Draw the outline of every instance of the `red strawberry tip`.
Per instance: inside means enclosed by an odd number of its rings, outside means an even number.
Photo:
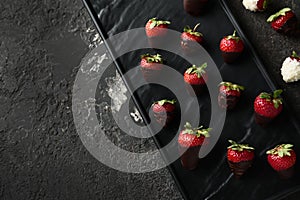
[[[237,84],[234,84],[230,82],[222,82],[218,85],[221,86],[226,86],[226,89],[227,91],[232,90],[238,91],[238,92],[246,90],[245,89],[245,87]]]
[[[151,22],[150,29],[154,29],[152,28],[162,25],[168,25],[172,23],[169,21],[160,20],[155,17],[156,18],[152,18],[147,22]]]
[[[241,152],[245,150],[250,152],[255,150],[254,147],[252,147],[247,144],[239,144],[232,140],[228,140],[229,144],[230,143],[232,144],[228,147],[226,148],[228,149],[232,149],[232,150]]]
[[[174,105],[176,102],[176,100],[175,99],[171,100],[163,99],[164,100],[160,100],[153,103],[153,105],[156,104],[160,104],[158,105],[162,106],[167,103]]]
[[[184,131],[183,129],[182,134],[189,134],[194,135],[199,138],[199,137],[204,136],[205,138],[210,137],[210,136],[209,132],[213,129],[211,128],[203,129],[203,126],[197,127],[198,128],[193,128],[189,122],[186,122],[185,126],[184,124]]]
[[[271,22],[275,21],[278,17],[283,16],[285,16],[287,12],[291,11],[291,9],[289,8],[283,8],[283,9],[276,13],[270,16],[267,20],[267,22]]]
[[[162,58],[160,54],[153,55],[149,54],[143,54],[145,55],[141,55],[141,59],[146,59],[147,63],[163,63],[163,62]]]
[[[277,145],[276,147],[272,149],[267,151],[266,154],[277,155],[280,157],[288,156],[292,156],[291,155],[290,151],[294,150],[292,149],[293,145],[291,144],[280,144],[282,145]]]
[[[199,79],[200,78],[201,78],[204,73],[206,73],[204,69],[207,67],[207,63],[205,63],[200,66],[192,65],[192,67],[188,68],[186,71],[187,74],[192,74],[196,73]]]
[[[197,29],[200,25],[200,23],[198,23],[198,25],[197,23],[193,29],[188,26],[188,25],[184,28],[184,32],[188,33],[192,35],[194,35],[198,37],[202,37],[204,35],[201,33],[196,31]]]

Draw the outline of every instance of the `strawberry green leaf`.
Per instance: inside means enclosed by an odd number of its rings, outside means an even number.
[[[277,98],[282,94],[283,90],[279,89],[280,90],[275,90],[273,93],[273,98]]]
[[[285,16],[286,13],[292,10],[289,8],[285,8],[276,13],[270,16],[267,20],[267,22],[272,22],[277,19],[277,18],[281,16]]]
[[[175,99],[171,100],[170,100],[165,99],[161,100],[154,103],[158,103],[161,107],[162,106],[166,103],[169,103],[174,105],[176,102],[176,100]]]
[[[163,62],[162,58],[160,54],[153,55],[149,54],[143,54],[145,55],[141,55],[141,59],[146,59],[148,63],[163,63]]]
[[[201,37],[204,35],[201,33],[196,31],[196,30],[200,24],[199,22],[194,28],[195,29],[193,29],[188,26],[187,25],[184,29],[184,32],[188,33],[192,35],[199,36],[197,37]]]
[[[280,99],[273,99],[273,101],[272,101],[274,105],[275,108],[278,109],[282,103],[282,100]]]
[[[255,150],[254,147],[252,147],[247,144],[239,144],[232,140],[227,140],[232,144],[228,147],[226,148],[231,149],[235,151],[245,151],[243,150],[251,151]]]
[[[221,86],[226,86],[226,87],[228,91],[230,90],[241,91],[245,90],[244,86],[238,85],[239,84],[234,84],[230,82],[222,82],[218,85]]]
[[[291,144],[280,144],[282,145],[278,145],[273,149],[267,151],[266,154],[277,155],[280,157],[289,156],[291,156],[291,153],[290,153],[293,149],[292,150],[293,145]]]
[[[203,129],[203,126],[197,127],[198,128],[193,128],[189,122],[186,122],[185,126],[183,127],[185,128],[182,133],[185,134],[189,134],[196,135],[198,137],[204,136],[205,137],[210,137],[210,134],[209,133],[212,129],[211,128]]]
[[[151,22],[150,27],[150,29],[153,29],[154,27],[158,27],[157,26],[166,24],[167,25],[171,24],[170,21],[158,20],[157,18],[153,18],[149,20]]]
[[[268,1],[266,0],[264,0],[263,5],[263,9],[266,9],[268,5]]]
[[[192,67],[188,68],[186,71],[187,74],[197,74],[198,78],[202,77],[203,74],[206,73],[204,69],[207,67],[207,63],[204,63],[204,64],[200,66],[192,65]]]
[[[270,100],[271,99],[271,95],[269,93],[263,92],[258,96],[263,99],[267,99]]]
[[[292,57],[293,58],[300,59],[300,56],[295,52],[297,51],[293,51],[292,54],[291,58]]]

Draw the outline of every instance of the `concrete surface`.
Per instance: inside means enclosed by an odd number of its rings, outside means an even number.
[[[47,0],[0,0],[0,135],[0,199],[6,200],[31,199],[174,199],[182,199],[174,183],[166,169],[155,172],[143,174],[126,174],[108,168],[93,158],[82,145],[74,127],[71,110],[71,91],[74,79],[81,59],[95,43],[95,31],[90,19],[80,0],[67,0],[63,1]],[[285,91],[289,102],[294,102],[292,106],[299,118],[300,114],[300,101],[299,84],[292,84],[288,86],[282,82],[278,73],[283,59],[293,50],[300,51],[299,39],[288,38],[277,34],[271,30],[269,26],[262,22],[268,14],[248,14],[238,3],[232,3],[235,13],[246,32],[258,51],[272,76]],[[294,1],[283,1],[277,3],[300,7]],[[117,132],[118,128],[113,124],[108,128],[113,132]],[[111,118],[109,112],[103,114],[108,122]],[[147,145],[153,147],[153,141],[147,141]],[[115,77],[114,71],[107,77]],[[275,9],[274,6],[268,13]]]

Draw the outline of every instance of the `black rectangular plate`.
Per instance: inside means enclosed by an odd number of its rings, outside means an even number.
[[[267,163],[265,151],[280,143],[294,143],[296,152],[300,155],[300,132],[297,123],[288,111],[288,106],[284,105],[284,111],[272,125],[266,128],[256,125],[253,119],[253,101],[258,94],[263,91],[271,91],[276,88],[265,71],[262,63],[248,40],[232,15],[225,1],[211,0],[207,13],[199,18],[189,16],[183,9],[182,0],[121,0],[117,1],[105,0],[84,0],[102,38],[106,38],[120,32],[134,28],[143,27],[148,19],[156,16],[160,18],[172,21],[170,28],[181,32],[185,25],[194,25],[199,22],[201,23],[200,30],[203,34],[207,43],[205,47],[217,65],[224,80],[238,83],[245,86],[246,90],[237,108],[233,112],[228,112],[225,125],[221,136],[216,146],[206,158],[202,159],[199,167],[193,171],[187,171],[183,169],[178,159],[168,167],[184,198],[189,199],[228,199],[232,200],[239,199],[283,199],[300,190],[300,165],[297,161],[295,176],[288,180],[281,180]],[[240,142],[246,142],[256,147],[256,157],[253,166],[241,180],[234,179],[229,169],[226,158],[226,152],[228,144],[227,139],[233,139]],[[235,28],[246,44],[246,50],[240,60],[234,64],[230,65],[223,63],[219,49],[219,42],[223,36],[230,34]],[[134,96],[137,106],[146,118],[149,107],[153,101],[167,97],[155,86],[148,86]],[[164,130],[154,138],[159,148],[167,144],[174,136],[173,128]],[[166,52],[162,52],[172,66],[182,73],[188,66],[180,59]],[[133,66],[137,66],[140,52],[134,52],[126,56],[131,60]],[[118,61],[117,68],[122,75],[131,67],[124,68],[124,63]],[[112,55],[114,50],[107,44]],[[205,102],[210,99],[199,99]],[[210,120],[206,118],[205,123]],[[204,105],[203,110],[207,109]]]

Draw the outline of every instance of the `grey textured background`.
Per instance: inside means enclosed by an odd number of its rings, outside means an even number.
[[[182,199],[174,183],[166,169],[155,172],[143,174],[126,174],[108,168],[93,158],[82,145],[74,127],[71,110],[71,89],[82,57],[98,42],[94,28],[88,15],[80,0],[0,0],[0,7],[0,142],[0,199],[10,200],[27,199],[171,199]],[[253,14],[244,10],[239,1],[231,1],[234,12],[243,28],[261,56],[270,74],[285,91],[285,96],[299,118],[300,114],[300,102],[299,83],[287,85],[282,81],[279,72],[282,61],[293,49],[299,52],[300,40],[279,35],[273,31],[265,21],[266,17],[284,4],[299,9],[299,1],[276,1],[273,5],[266,13]],[[108,129],[112,132],[117,132],[117,127],[112,123]],[[111,118],[108,105],[108,113],[103,112],[107,122]],[[153,145],[152,141],[148,141],[148,145]],[[115,76],[113,72],[107,76]]]

